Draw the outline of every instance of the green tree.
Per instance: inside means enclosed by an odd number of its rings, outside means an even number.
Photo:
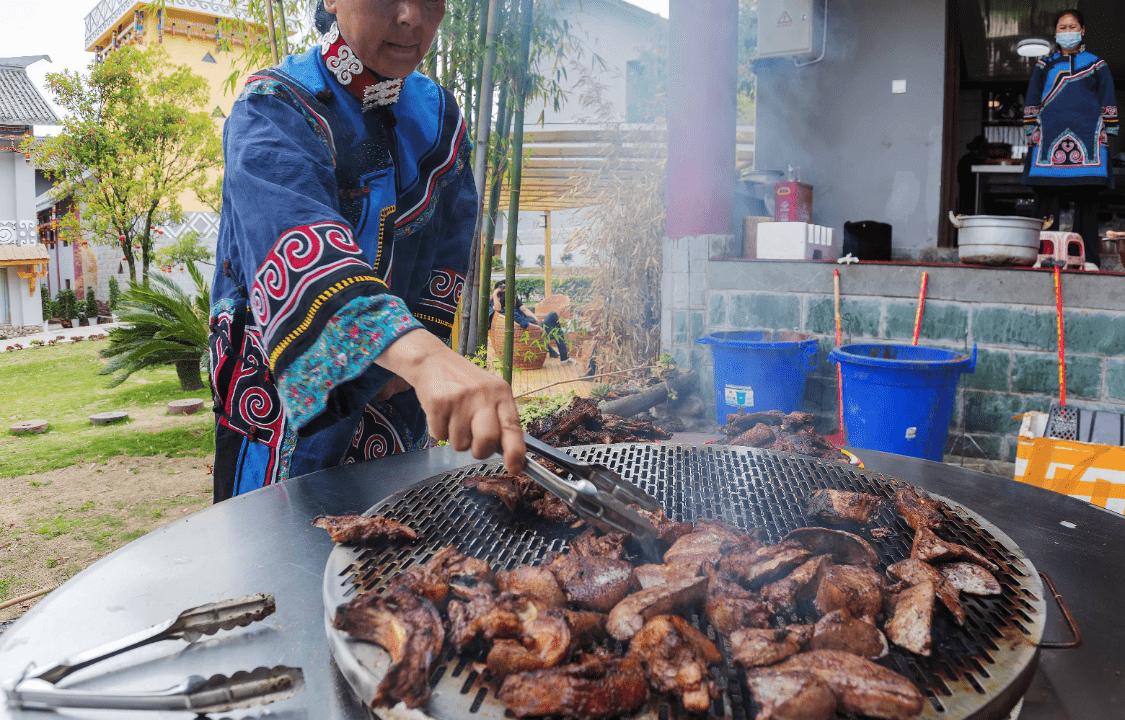
[[[757,51],[758,15],[758,0],[739,0],[738,39],[738,69],[737,82],[738,94],[737,99],[738,123],[753,124],[755,111],[755,78],[752,67],[752,61]]]
[[[70,236],[119,247],[129,267],[130,280],[137,281],[137,260],[141,260],[141,277],[147,280],[154,255],[154,226],[182,222],[183,213],[178,196],[221,163],[221,145],[214,120],[207,111],[210,91],[206,80],[183,66],[174,65],[159,46],[142,51],[127,45],[112,52],[100,63],[93,63],[85,73],[66,71],[47,75],[47,85],[66,114],[61,134],[25,148],[57,183],[53,191],[57,199],[72,197],[75,210],[63,220]]]
[[[211,263],[214,256],[203,244],[199,233],[195,231],[187,231],[179,240],[168,246],[157,251],[156,258],[160,267],[169,267],[179,264],[189,265],[198,262]]]
[[[131,283],[122,295],[116,313],[123,326],[110,330],[108,335],[109,345],[100,355],[111,360],[97,373],[101,375],[115,375],[109,386],[114,387],[122,383],[133,373],[146,368],[174,363],[183,390],[188,391],[204,388],[200,378],[201,364],[205,365],[208,354],[210,296],[208,284],[193,263],[187,266],[196,286],[195,298],[190,297],[169,278],[154,273],[148,284]]]

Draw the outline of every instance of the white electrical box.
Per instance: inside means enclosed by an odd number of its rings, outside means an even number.
[[[822,0],[758,0],[758,57],[802,56],[818,54],[822,38],[820,5]]]

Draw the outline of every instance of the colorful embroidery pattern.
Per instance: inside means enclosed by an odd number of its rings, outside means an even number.
[[[281,404],[274,387],[269,381],[269,372],[263,347],[257,333],[251,328],[239,327],[233,299],[222,299],[212,308],[210,341],[210,363],[216,405],[219,409],[219,422],[236,431],[268,445],[275,445],[281,432],[284,421]],[[233,342],[240,335],[242,340],[235,348]]]
[[[436,268],[431,272],[430,281],[417,301],[414,315],[428,327],[432,322],[451,330],[466,278],[462,274],[449,269]]]
[[[278,382],[281,397],[291,421],[299,428],[323,411],[330,393],[338,386],[362,375],[386,347],[408,331],[422,327],[411,315],[399,299],[389,295],[355,298],[329,319],[313,346],[281,373]]]
[[[250,307],[267,348],[271,348],[270,363],[275,369],[282,353],[304,333],[315,327],[317,316],[327,304],[334,308],[336,304],[326,302],[336,295],[356,286],[376,284],[380,293],[386,287],[370,273],[370,267],[345,224],[326,222],[291,229],[285,232],[267,254],[255,273],[255,280],[250,292]]]

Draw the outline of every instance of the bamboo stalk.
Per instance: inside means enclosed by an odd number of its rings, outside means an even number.
[[[524,116],[527,97],[527,81],[534,0],[521,0],[521,32],[517,59],[518,69],[516,76],[516,106],[513,131],[513,165],[511,173],[507,242],[505,325],[502,373],[506,382],[510,385],[512,381],[512,366],[514,335],[514,305],[516,296],[515,275],[517,233],[521,181],[522,177]]]
[[[265,0],[267,21],[269,33],[270,44],[272,60],[274,65],[279,64],[279,58],[277,45],[276,30],[273,12],[273,0]]]

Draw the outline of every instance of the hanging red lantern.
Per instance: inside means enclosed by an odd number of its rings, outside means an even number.
[[[122,241],[126,240],[126,239],[125,235],[120,235],[119,234],[118,239]]]

